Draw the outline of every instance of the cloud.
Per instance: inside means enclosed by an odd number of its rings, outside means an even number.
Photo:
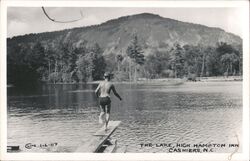
[[[31,33],[36,31],[41,33],[40,26],[43,19],[42,17],[43,15],[42,11],[40,7],[8,7],[7,12],[7,36],[9,37]]]
[[[229,31],[238,35],[242,36],[243,34],[243,28],[242,28],[244,24],[245,20],[245,18],[246,17],[242,16],[247,14],[244,14],[244,10],[237,8],[239,9],[236,9],[229,14],[232,16],[228,16],[226,19],[228,25],[225,26],[225,30],[228,31]]]
[[[81,21],[83,21],[85,26],[97,24],[101,22],[103,20],[101,20],[97,17],[94,15],[89,15],[85,16],[83,20]]]
[[[8,33],[8,37],[11,37],[17,35],[22,35],[30,32],[30,26],[26,23],[19,21],[13,20],[9,22],[7,29]]]

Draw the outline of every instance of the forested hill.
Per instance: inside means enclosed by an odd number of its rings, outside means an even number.
[[[69,29],[60,31],[32,34],[10,38],[7,39],[8,65],[8,83],[12,83],[39,80],[57,82],[75,82],[101,79],[102,73],[106,70],[112,71],[118,75],[117,79],[122,80],[127,79],[134,80],[138,77],[146,77],[150,78],[165,77],[182,77],[194,74],[199,76],[203,75],[210,76],[228,74],[226,75],[241,74],[242,40],[240,37],[217,28],[213,28],[197,24],[183,22],[148,13],[142,13],[142,14],[127,16],[105,22],[99,25]],[[180,68],[179,65],[186,64],[188,71]],[[32,77],[27,76],[32,75]]]
[[[118,44],[119,48],[126,48],[131,39],[131,35],[135,33],[139,36],[138,37],[150,46],[160,45],[158,44],[166,43],[171,45],[177,42],[182,45],[187,44],[191,45],[195,45],[200,44],[208,46],[215,46],[219,42],[225,42],[231,44],[241,44],[242,40],[240,37],[230,33],[228,33],[223,30],[219,28],[213,28],[202,25],[190,23],[183,22],[167,18],[164,18],[157,15],[146,13],[136,15],[128,16],[108,21],[102,24],[93,26],[69,29],[61,31],[50,32],[37,34],[33,34],[22,36],[15,37],[11,39],[9,39],[9,43],[13,43],[41,41],[48,41],[57,39],[63,39],[66,41],[70,41],[77,42],[81,41],[86,40],[90,43],[98,43],[102,48],[106,48],[115,45],[113,44]]]

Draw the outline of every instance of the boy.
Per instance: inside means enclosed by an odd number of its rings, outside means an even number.
[[[105,118],[105,131],[107,131],[107,128],[110,116],[111,101],[110,96],[111,91],[113,91],[114,95],[120,99],[121,101],[122,99],[118,93],[117,93],[114,85],[110,82],[111,76],[111,74],[107,72],[104,73],[104,78],[105,80],[100,83],[95,91],[96,96],[99,97],[99,101],[101,112],[99,116],[99,123],[101,123],[102,125],[103,121],[102,119],[105,113],[106,117]],[[100,95],[99,93],[100,91]]]

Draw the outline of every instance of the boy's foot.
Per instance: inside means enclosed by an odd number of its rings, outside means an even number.
[[[102,128],[106,133],[108,130],[108,129],[104,124]]]

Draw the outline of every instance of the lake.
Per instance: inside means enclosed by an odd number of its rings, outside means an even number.
[[[172,85],[162,83],[158,85],[149,83],[141,84],[115,84],[117,90],[123,99],[121,102],[112,94],[111,120],[118,120],[123,121],[113,135],[113,138],[117,139],[119,147],[127,147],[127,152],[134,152],[138,153],[143,152],[170,152],[168,146],[157,146],[177,143],[190,145],[197,144],[225,144],[225,147],[217,148],[213,148],[213,152],[233,152],[235,148],[229,148],[227,144],[237,144],[237,136],[241,142],[242,128],[242,82],[185,82],[184,84]],[[98,124],[99,107],[97,99],[94,93],[97,84],[58,85],[44,85],[26,88],[18,88],[12,87],[7,89],[8,101],[7,115],[8,123],[8,145],[19,145],[23,152],[74,152],[78,146],[88,141],[97,130],[102,126]],[[29,143],[36,145],[31,148],[24,147]],[[46,144],[48,147],[42,147]]]

